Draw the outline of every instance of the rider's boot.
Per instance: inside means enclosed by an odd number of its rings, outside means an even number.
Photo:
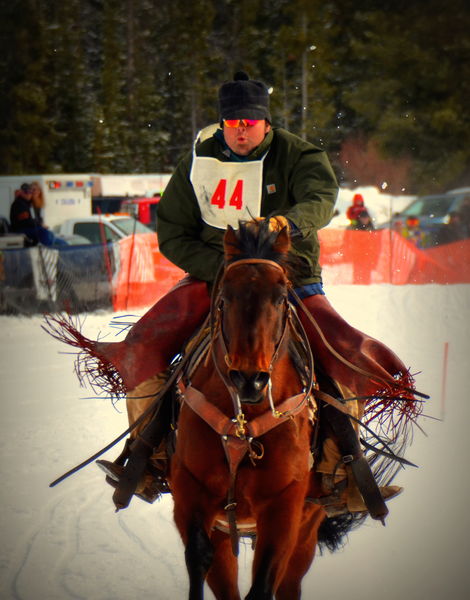
[[[162,492],[169,491],[164,477],[167,460],[165,439],[150,450],[145,471],[139,482],[135,491],[136,496],[150,503],[154,502]],[[152,403],[156,396],[166,383],[169,375],[168,370],[147,379],[128,392],[126,402],[130,426],[143,414]],[[96,462],[107,475],[106,480],[111,486],[116,487],[123,472],[126,464],[133,451],[133,447],[140,434],[149,422],[150,416],[141,422],[136,428],[131,431],[130,436],[126,441],[123,451],[113,462],[102,460]]]
[[[351,467],[344,463],[343,457],[337,442],[329,431],[323,442],[321,459],[315,471],[319,474],[316,485],[320,503],[326,511],[328,517],[336,516],[349,513],[367,513],[368,509],[356,483]],[[353,397],[352,392],[345,386],[335,381],[335,386],[343,398],[347,401],[346,406],[350,415],[360,420],[363,414],[363,405],[361,401],[347,399]],[[403,487],[392,485],[379,487],[380,494],[385,501],[392,499],[403,491]],[[353,428],[357,436],[359,427],[357,421],[353,421]]]
[[[321,473],[319,502],[326,511],[328,517],[335,517],[341,515],[350,513],[355,514],[368,514],[368,509],[350,470],[348,469],[345,475],[329,473]],[[402,487],[395,485],[379,486],[380,493],[384,501],[388,501],[397,496],[403,491]]]

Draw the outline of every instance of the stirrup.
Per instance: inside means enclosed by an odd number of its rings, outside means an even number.
[[[145,485],[137,489],[134,495],[147,503],[153,503],[164,493],[169,493],[170,491],[168,484],[162,474],[152,469],[152,472],[148,471],[144,474]],[[124,466],[105,460],[97,460],[96,463],[106,475],[106,482],[115,489],[118,487],[119,481],[124,471]]]
[[[340,499],[337,494],[333,493],[333,494],[315,499],[314,503],[320,504],[324,509],[328,518],[334,517],[346,514],[354,514],[366,516],[369,512],[366,505],[363,500],[357,501],[352,507],[348,506],[347,496],[343,494]],[[388,486],[383,486],[379,488],[383,500],[387,502],[401,494],[404,489],[402,486],[390,485]]]

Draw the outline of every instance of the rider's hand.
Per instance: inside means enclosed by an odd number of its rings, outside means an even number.
[[[269,218],[269,229],[272,231],[277,232],[281,231],[284,227],[287,227],[288,231],[290,231],[290,224],[287,218],[281,215],[280,215]]]

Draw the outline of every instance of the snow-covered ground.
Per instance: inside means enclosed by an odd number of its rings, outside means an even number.
[[[167,497],[152,506],[135,499],[128,509],[115,514],[111,498],[112,492],[98,468],[93,464],[54,488],[47,487],[52,480],[105,445],[127,427],[124,405],[115,410],[107,398],[95,399],[93,392],[79,387],[73,371],[73,355],[41,329],[42,318],[0,317],[2,405],[0,443],[1,461],[0,566],[1,600],[170,600],[186,598],[187,587],[182,545],[172,522],[171,498]],[[407,455],[420,469],[406,468],[397,479],[406,491],[391,503],[386,527],[371,520],[350,536],[349,542],[342,551],[317,557],[304,581],[304,598],[367,600],[462,600],[468,597],[470,575],[468,446],[470,412],[468,376],[470,347],[470,285],[436,286],[337,286],[326,289],[331,302],[347,320],[390,345],[415,372],[419,390],[432,395],[424,412],[443,421],[422,419],[427,438],[418,431]],[[112,314],[96,314],[86,317],[83,330],[92,337],[108,331],[110,341],[116,331],[108,327]],[[248,589],[251,548],[242,546],[240,560],[243,592]],[[444,377],[444,348],[448,343],[448,366]],[[106,456],[111,459],[116,455],[116,449]]]

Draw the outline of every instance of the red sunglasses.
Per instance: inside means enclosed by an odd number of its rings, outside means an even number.
[[[246,127],[250,126],[250,127],[255,125],[261,121],[261,119],[224,119],[223,121],[226,126],[230,128],[236,128],[240,126]]]

